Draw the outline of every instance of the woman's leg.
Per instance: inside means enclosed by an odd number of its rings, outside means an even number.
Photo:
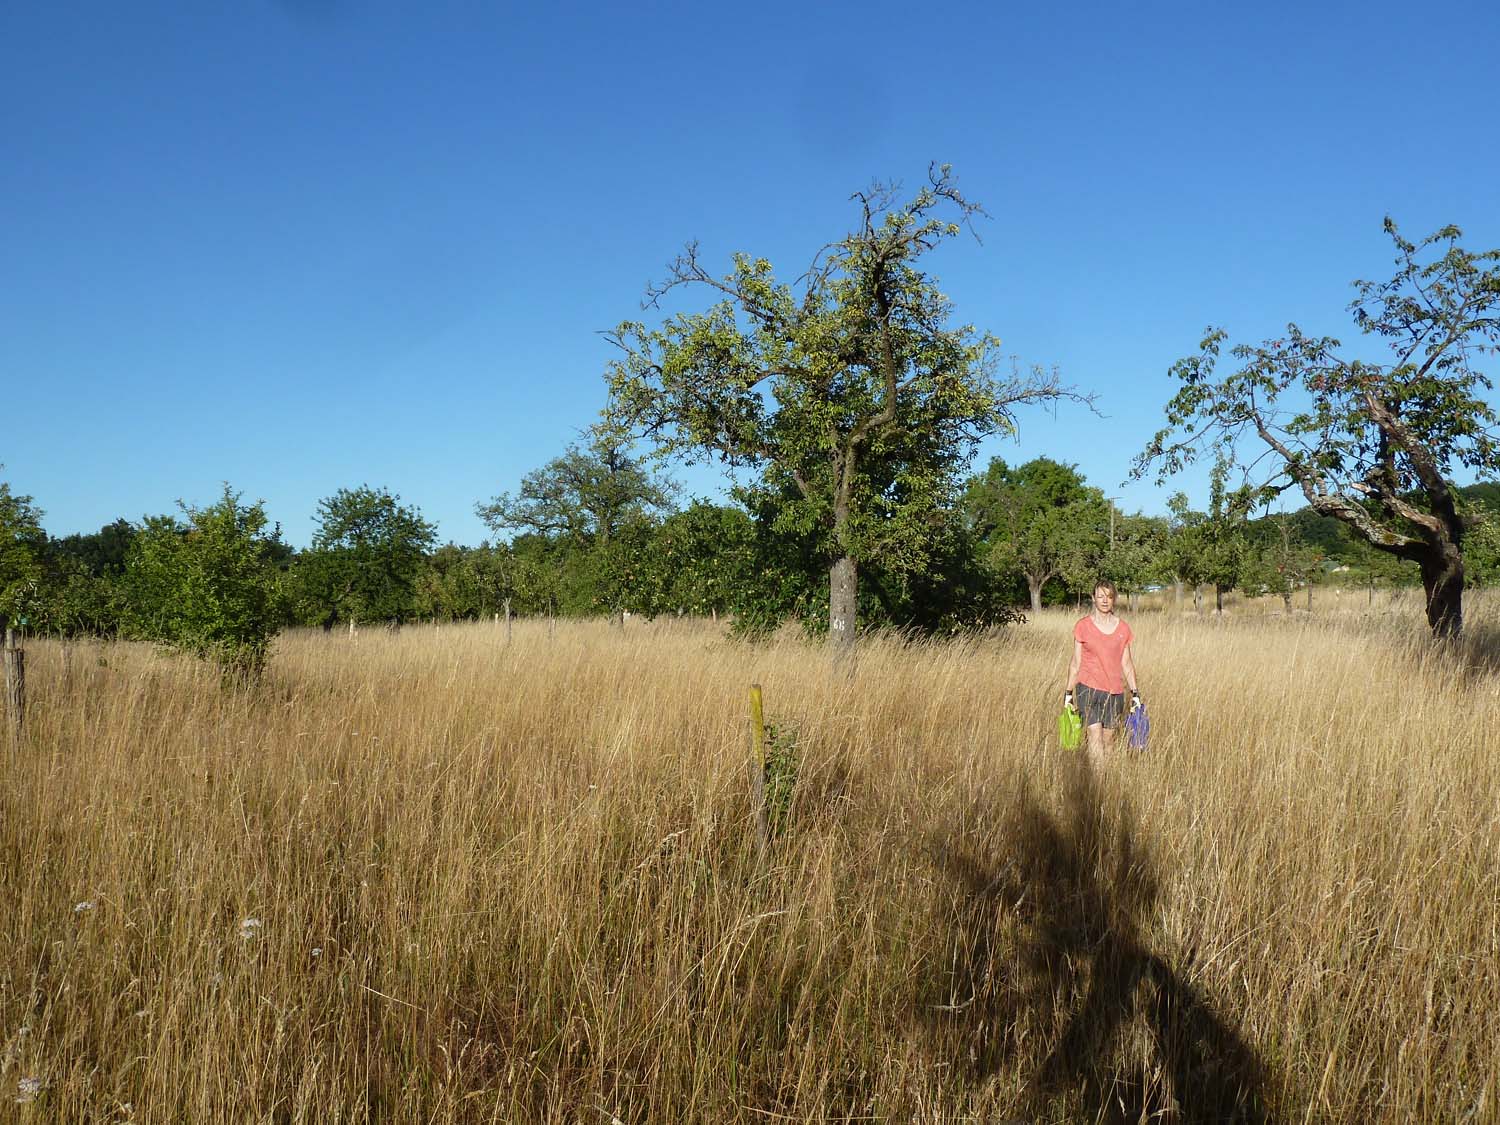
[[[1112,749],[1115,733],[1114,727],[1095,722],[1086,728],[1087,740],[1087,747],[1089,755],[1094,764],[1101,764],[1109,754]]]
[[[1103,739],[1104,735],[1104,726],[1100,723],[1092,723],[1086,729],[1086,743],[1088,755],[1092,762],[1098,764],[1104,756],[1105,748]]]

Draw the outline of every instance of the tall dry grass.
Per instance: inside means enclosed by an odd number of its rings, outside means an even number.
[[[1499,673],[1493,608],[1473,614],[1467,649],[1434,649],[1409,606],[1393,613],[1290,617],[1140,615],[1136,658],[1155,727],[1151,751],[1092,772],[1053,741],[1072,614],[1059,613],[991,637],[926,644],[868,641],[852,680],[832,674],[822,650],[794,638],[739,644],[702,625],[517,624],[512,642],[490,625],[283,637],[258,691],[225,691],[209,670],[135,646],[31,644],[28,737],[6,764],[0,804],[0,1120],[108,1122],[1091,1120],[1495,1121],[1500,1111]],[[746,686],[763,683],[771,719],[798,735],[802,764],[792,825],[765,859],[748,835]]]

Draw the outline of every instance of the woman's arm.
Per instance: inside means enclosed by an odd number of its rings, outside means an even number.
[[[1127,643],[1122,651],[1122,670],[1125,681],[1133,695],[1138,691],[1132,652],[1133,643]]]
[[[1069,694],[1074,692],[1083,655],[1083,641],[1075,639],[1075,643],[1065,685],[1065,692]]]

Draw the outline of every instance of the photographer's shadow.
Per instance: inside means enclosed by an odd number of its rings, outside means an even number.
[[[1042,1055],[1025,1098],[1038,1113],[1076,1090],[1089,1121],[1266,1122],[1264,1066],[1252,1048],[1168,962],[1145,946],[1141,924],[1160,893],[1154,866],[1140,842],[1127,806],[1113,794],[1108,802],[1081,755],[1065,780],[1065,810],[1053,815],[1027,787],[1008,806],[975,809],[969,823],[981,829],[934,840],[939,865],[964,892],[944,992],[956,1002],[926,1006],[964,1044],[978,1078],[993,1074],[1022,1053]],[[1131,1058],[1119,1049],[1123,1033],[1138,1020],[1150,1047]],[[1028,1040],[1038,1036],[1048,1045],[1041,1051]]]

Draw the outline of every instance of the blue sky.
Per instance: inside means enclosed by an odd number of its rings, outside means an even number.
[[[994,218],[933,262],[962,319],[994,331],[1023,362],[1059,366],[1066,381],[1098,394],[1102,419],[1075,408],[1022,414],[1020,442],[989,442],[980,455],[1070,460],[1128,509],[1163,511],[1165,494],[1148,482],[1120,486],[1171,392],[1166,368],[1217,323],[1242,340],[1275,335],[1288,320],[1349,339],[1349,281],[1390,273],[1387,212],[1412,236],[1455,221],[1472,249],[1500,246],[1500,161],[1492,70],[1500,43],[1500,7],[1490,3],[987,3],[920,10],[905,4],[597,5],[310,0],[80,3],[0,8],[0,462],[15,491],[32,494],[55,535],[213,499],[222,480],[262,500],[296,545],[308,541],[317,499],[362,483],[391,488],[438,523],[441,537],[474,544],[487,534],[472,509],[557,454],[598,413],[609,347],[598,332],[638,313],[642,287],[690,237],[716,265],[738,248],[770,258],[788,279],[854,220],[848,196],[877,177],[919,183],[930,160],[945,161]],[[718,476],[680,473],[691,492],[711,493]]]

